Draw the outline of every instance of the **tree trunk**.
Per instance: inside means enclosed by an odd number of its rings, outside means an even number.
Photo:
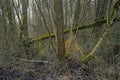
[[[27,10],[28,4],[28,0],[23,0],[22,3],[22,10],[23,16],[22,14],[23,23],[21,27],[21,39],[27,40],[28,38],[28,30],[27,21],[28,23],[27,18],[28,18],[27,15]]]
[[[64,57],[65,50],[64,39],[64,32],[63,34],[64,27],[63,14],[62,0],[54,0],[54,4],[55,16],[55,22],[57,30],[56,33],[57,31],[57,37],[56,35],[57,39],[57,51],[58,57],[59,59],[63,59]]]
[[[77,0],[76,5],[75,12],[74,16],[73,27],[78,27],[78,25],[80,17],[81,8],[80,7],[80,0]]]
[[[23,44],[24,50],[24,52],[27,58],[30,59],[31,58],[30,49],[30,45],[28,44],[26,44],[28,40],[28,11],[27,13],[28,7],[28,0],[23,0],[22,3],[22,20],[23,24],[21,26],[21,31],[20,40],[23,42],[25,42],[24,46]]]

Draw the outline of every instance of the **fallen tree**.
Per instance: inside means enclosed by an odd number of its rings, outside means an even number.
[[[94,22],[90,24],[86,25],[82,25],[78,27],[73,27],[72,30],[73,32],[77,30],[87,29],[90,28],[94,27],[99,24],[105,24],[106,22],[105,18],[104,20],[100,20],[96,22]],[[53,33],[49,34],[48,34],[35,38],[34,38],[28,41],[28,44],[40,41],[40,40],[44,40],[50,38],[51,37],[55,37],[55,34]],[[115,18],[114,17],[113,22],[120,21],[120,18]],[[64,34],[71,32],[69,31],[71,30],[68,29],[64,30]]]

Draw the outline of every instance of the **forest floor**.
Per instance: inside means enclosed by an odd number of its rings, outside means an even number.
[[[0,67],[0,80],[120,80],[120,65],[119,61],[114,63],[115,64],[111,63],[105,62],[100,61],[96,62],[91,61],[85,64],[77,62],[65,60],[64,61],[58,62],[56,62],[52,64],[36,63],[32,63],[20,61],[16,61],[10,66],[4,67]]]

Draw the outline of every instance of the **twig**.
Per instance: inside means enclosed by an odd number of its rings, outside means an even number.
[[[21,58],[17,58],[18,60],[26,62],[34,63],[38,63],[49,64],[54,64],[51,62],[40,60],[31,60],[33,59],[30,60]]]

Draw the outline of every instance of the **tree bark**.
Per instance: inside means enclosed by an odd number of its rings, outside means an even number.
[[[62,0],[54,0],[54,4],[55,16],[55,23],[57,30],[56,32],[57,34],[56,38],[57,36],[57,51],[58,57],[59,59],[63,59],[64,57],[65,50],[64,37],[64,31],[63,33],[64,27],[63,14]]]

